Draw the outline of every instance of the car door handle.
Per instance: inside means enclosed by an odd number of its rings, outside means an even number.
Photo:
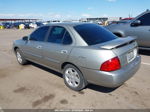
[[[38,49],[41,49],[43,47],[39,45],[40,46],[35,47]]]
[[[62,55],[63,54],[67,54],[69,52],[66,50],[61,50]]]

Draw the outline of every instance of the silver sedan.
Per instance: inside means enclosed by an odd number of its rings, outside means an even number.
[[[27,64],[28,61],[33,61],[31,62],[37,63],[54,70],[59,72],[63,74],[64,81],[67,86],[72,89],[76,91],[82,90],[87,84],[91,83],[107,87],[117,87],[121,85],[135,74],[140,67],[141,59],[137,52],[138,50],[137,43],[134,39],[130,37],[126,38],[118,38],[113,34],[102,27],[98,25],[89,23],[60,23],[56,24],[52,24],[40,27],[28,36],[26,36],[19,40],[14,41],[13,46],[14,51],[16,55],[18,62],[22,65]]]

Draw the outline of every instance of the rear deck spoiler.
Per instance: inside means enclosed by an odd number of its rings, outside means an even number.
[[[113,49],[125,46],[126,45],[130,44],[136,41],[136,39],[132,37],[123,37],[125,38],[120,38],[107,42],[102,44],[100,47],[104,49],[110,49],[108,50]],[[137,46],[137,42],[136,45],[134,46]]]

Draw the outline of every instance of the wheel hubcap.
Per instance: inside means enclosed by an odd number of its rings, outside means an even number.
[[[74,87],[78,87],[80,83],[80,78],[78,73],[75,69],[71,68],[67,68],[69,69],[66,69],[65,74],[65,78],[66,82],[70,85],[68,86]]]
[[[22,63],[22,58],[19,52],[15,53],[17,54],[17,59],[19,63]]]

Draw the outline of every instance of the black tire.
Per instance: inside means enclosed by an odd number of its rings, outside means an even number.
[[[63,71],[63,75],[64,81],[66,85],[66,86],[75,91],[79,91],[83,89],[87,86],[87,82],[84,78],[83,75],[78,68],[70,64],[68,64],[64,67]],[[74,87],[72,86],[68,83],[66,73],[68,69],[73,69],[74,72],[78,74],[79,75],[77,75],[79,79],[77,79],[81,81],[78,83],[77,82],[75,83],[79,86]],[[70,74],[70,76],[71,76],[71,75]],[[71,81],[70,80],[70,82],[71,82]]]
[[[20,65],[24,65],[28,63],[28,61],[24,58],[22,53],[20,49],[18,47],[15,51],[17,60]],[[21,62],[18,58],[19,53],[20,55],[20,57],[22,61]]]

